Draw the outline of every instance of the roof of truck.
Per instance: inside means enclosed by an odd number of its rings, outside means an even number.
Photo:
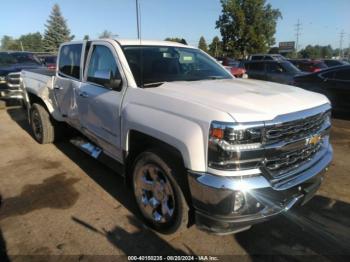
[[[147,40],[141,39],[143,40],[133,39],[115,39],[116,41],[120,43],[120,45],[125,46],[145,45],[152,46],[170,46],[187,47],[194,48],[191,46],[185,45],[177,42],[167,41],[151,40]]]

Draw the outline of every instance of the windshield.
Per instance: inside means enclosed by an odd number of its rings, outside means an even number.
[[[154,83],[158,83],[174,81],[190,81],[216,79],[228,79],[233,77],[229,73],[209,57],[197,49],[177,47],[149,46],[124,46],[123,48],[125,55],[138,86],[146,86]]]
[[[286,62],[283,62],[283,66],[286,70],[287,72],[294,73],[299,73],[301,72],[295,65],[288,61],[284,61]]]
[[[7,65],[16,63],[16,59],[14,57],[7,53],[0,53],[0,65]]]
[[[0,53],[0,65],[22,64],[33,64],[40,65],[40,61],[33,54],[29,53],[23,53],[20,52],[16,53]]]

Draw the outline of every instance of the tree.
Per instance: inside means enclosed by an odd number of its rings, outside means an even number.
[[[12,37],[5,35],[4,35],[1,40],[1,50],[9,50],[16,51],[21,50],[21,48],[20,44],[17,40],[12,38]]]
[[[222,13],[216,23],[216,28],[219,28],[222,36],[223,44],[229,55],[236,57],[244,57],[250,54],[263,52],[267,52],[270,46],[275,45],[275,40],[274,35],[276,31],[276,26],[278,18],[282,18],[281,13],[278,9],[273,9],[270,4],[266,4],[266,0],[221,0]]]
[[[113,35],[113,33],[107,30],[105,30],[100,34],[99,38],[101,39],[106,38],[111,38]]]
[[[22,35],[18,40],[21,44],[22,42],[23,49],[26,51],[39,52],[43,51],[42,35],[38,32],[34,33],[30,33],[25,35]]]
[[[223,54],[222,42],[220,40],[218,36],[215,36],[213,39],[211,44],[209,44],[209,49],[208,51],[210,55],[217,58],[222,56]]]
[[[199,48],[204,51],[207,52],[208,52],[208,47],[205,39],[202,35],[199,40],[198,47]]]
[[[170,37],[168,37],[164,39],[166,40],[164,41],[169,41],[176,42],[187,45],[187,41],[183,38],[173,37],[174,38]]]
[[[67,22],[62,15],[60,9],[59,5],[55,4],[52,9],[52,11],[47,22],[47,24],[45,24],[46,30],[45,30],[43,42],[44,50],[50,52],[56,52],[59,46],[64,42],[71,41],[74,37],[74,36],[70,34],[70,31],[67,25]]]
[[[90,39],[89,35],[84,35],[83,41],[84,40],[89,40]]]
[[[331,46],[330,45],[324,46],[314,45],[316,46],[308,45],[306,47],[299,52],[300,56],[303,58],[319,59],[320,58],[332,58],[332,56],[336,56],[339,54],[339,50],[337,53],[337,50],[333,50]]]

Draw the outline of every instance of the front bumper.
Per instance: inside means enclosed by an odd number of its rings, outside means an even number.
[[[13,90],[11,89],[0,89],[0,99],[5,99],[3,100],[12,99],[23,99],[23,91],[18,89]]]
[[[322,157],[317,160],[312,166],[289,179],[283,184],[279,183],[274,183],[261,174],[252,176],[226,177],[205,173],[189,171],[189,183],[193,205],[195,209],[196,221],[197,226],[202,229],[219,234],[226,234],[235,233],[247,229],[257,223],[288,210],[296,204],[304,204],[313,197],[317,190],[320,186],[323,179],[322,173],[330,165],[333,155],[333,151],[330,143],[322,153]],[[235,193],[238,191],[244,192],[245,202],[243,209],[234,213]]]

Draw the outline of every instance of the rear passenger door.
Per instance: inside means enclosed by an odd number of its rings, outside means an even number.
[[[59,110],[61,114],[66,120],[68,122],[75,126],[79,120],[77,112],[77,107],[75,101],[75,97],[74,90],[80,86],[81,82],[80,83],[82,71],[81,69],[82,61],[81,57],[82,55],[83,43],[78,43],[76,44],[66,44],[61,46],[59,54],[58,68],[56,80],[54,86],[54,96]]]
[[[120,111],[124,88],[126,85],[125,77],[121,74],[122,70],[114,46],[106,42],[96,42],[91,45],[84,74],[84,78],[82,83],[76,94],[82,132],[96,143],[103,148],[104,152],[114,158],[120,160],[122,155],[121,149],[120,128]],[[113,80],[101,82],[101,79],[106,79],[106,75]],[[114,85],[111,84],[112,81]]]
[[[247,69],[247,73],[249,77],[249,78],[261,80],[266,80],[265,74],[265,70],[264,63],[259,61],[260,62],[256,61],[258,62],[250,62],[245,65],[246,71]]]

